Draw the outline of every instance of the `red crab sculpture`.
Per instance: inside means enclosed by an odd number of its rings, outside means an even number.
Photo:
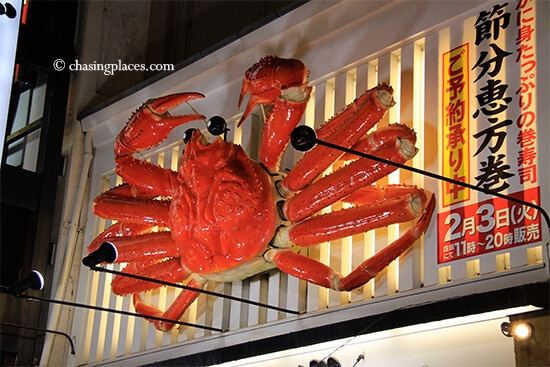
[[[364,285],[417,240],[426,229],[434,208],[433,195],[419,188],[405,185],[378,187],[372,184],[394,170],[393,166],[364,158],[344,156],[339,151],[319,145],[310,150],[288,174],[279,173],[279,160],[289,141],[290,133],[300,122],[311,91],[307,83],[307,70],[302,61],[271,56],[263,58],[246,72],[239,101],[240,106],[246,94],[251,94],[240,125],[257,104],[271,106],[264,129],[260,152],[261,164],[250,160],[241,147],[217,138],[211,143],[197,130],[186,131],[186,146],[177,172],[138,159],[133,154],[159,145],[177,125],[205,118],[197,114],[174,116],[167,111],[183,102],[204,97],[197,93],[182,93],[149,100],[135,112],[118,136],[115,145],[116,171],[126,183],[100,194],[94,201],[94,214],[118,221],[101,234],[89,245],[89,252],[95,251],[105,240],[114,243],[119,253],[115,262],[128,263],[122,271],[171,282],[186,282],[189,287],[202,288],[207,281],[228,282],[242,279],[275,268],[299,278],[334,290],[348,291]],[[390,86],[380,85],[363,94],[317,131],[320,139],[403,163],[416,154],[414,131],[403,125],[395,124],[367,133],[394,103]],[[416,223],[394,242],[361,264],[347,276],[341,276],[324,264],[299,253],[300,248],[364,232],[376,228],[416,219]],[[144,315],[178,320],[200,293],[185,289],[165,311],[144,303],[139,295],[160,285],[117,275],[112,282],[113,293],[120,295],[132,294],[136,311]],[[352,203],[354,207],[319,215],[321,209],[340,201]],[[328,166],[341,159],[354,160],[330,175],[321,177]],[[152,320],[159,330],[170,330],[175,324]]]

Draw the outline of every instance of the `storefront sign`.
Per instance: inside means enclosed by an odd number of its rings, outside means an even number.
[[[494,4],[479,12],[474,18],[472,29],[464,29],[465,38],[470,37],[467,42],[442,53],[442,108],[441,161],[443,174],[447,177],[536,204],[540,204],[539,184],[537,179],[536,112],[536,13],[534,0],[519,0]],[[540,212],[504,199],[481,194],[457,185],[442,182],[438,220],[438,262],[443,263],[541,241]]]

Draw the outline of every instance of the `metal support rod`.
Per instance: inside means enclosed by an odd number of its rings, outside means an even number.
[[[127,277],[143,281],[151,282],[166,286],[169,286],[177,288],[196,292],[228,299],[230,300],[248,304],[291,314],[300,315],[301,311],[290,310],[275,306],[241,298],[225,294],[188,286],[176,283],[169,282],[146,277],[135,274],[126,273],[92,265],[90,269],[98,271]]]
[[[66,333],[54,330],[38,328],[34,327],[21,325],[12,323],[5,322],[1,322],[0,324],[3,326],[8,326],[23,329],[52,333],[63,336],[69,341],[71,349],[71,354],[74,355],[76,354],[74,344],[72,338]]]
[[[200,325],[160,317],[148,316],[136,313],[121,310],[113,309],[67,301],[51,299],[23,294],[15,294],[14,296],[18,298],[44,302],[63,305],[88,309],[119,314],[127,316],[132,316],[150,320],[166,322],[190,327],[194,327],[207,330],[219,332],[224,332],[227,330]],[[0,291],[4,292],[7,287],[0,287]]]
[[[313,139],[312,143],[321,145],[354,155],[372,160],[416,173],[460,186],[489,195],[497,197],[536,209],[543,216],[550,231],[550,217],[546,211],[541,206],[491,190],[480,187],[444,176],[427,171],[408,166],[383,158],[344,147],[321,140],[316,137],[307,136],[308,138]],[[301,134],[301,138],[305,140],[305,136]]]

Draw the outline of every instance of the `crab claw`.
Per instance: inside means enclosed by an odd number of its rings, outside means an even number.
[[[248,103],[238,124],[239,127],[258,104],[264,104],[272,107],[266,119],[260,153],[260,158],[264,166],[271,172],[278,172],[280,158],[289,141],[290,133],[298,124],[302,117],[311,93],[311,88],[307,84],[308,70],[300,60],[292,59],[283,59],[276,56],[266,56],[247,70],[243,81],[238,106],[240,107],[246,94],[251,94]]]
[[[285,59],[274,56],[265,56],[247,70],[244,77],[238,105],[239,109],[245,96],[248,92],[250,96],[248,104],[238,124],[240,125],[248,116],[255,106],[262,103],[271,104],[283,94],[283,90],[294,88],[306,87],[307,69],[301,61],[296,59]]]
[[[123,156],[151,148],[157,145],[167,138],[170,133],[175,127],[188,122],[196,120],[205,119],[205,117],[199,114],[175,115],[171,115],[168,110],[177,106],[184,102],[205,97],[200,93],[178,93],[146,101],[132,116],[117,138],[115,145],[115,153],[117,157]]]

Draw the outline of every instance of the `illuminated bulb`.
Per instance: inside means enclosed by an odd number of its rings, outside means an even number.
[[[505,322],[501,324],[501,330],[503,334],[508,337],[513,337],[517,340],[526,340],[531,336],[533,328],[531,324],[521,321],[519,322]]]
[[[516,323],[512,328],[512,333],[516,338],[520,340],[524,340],[528,339],[531,335],[531,328],[529,324],[522,322],[518,323]]]

